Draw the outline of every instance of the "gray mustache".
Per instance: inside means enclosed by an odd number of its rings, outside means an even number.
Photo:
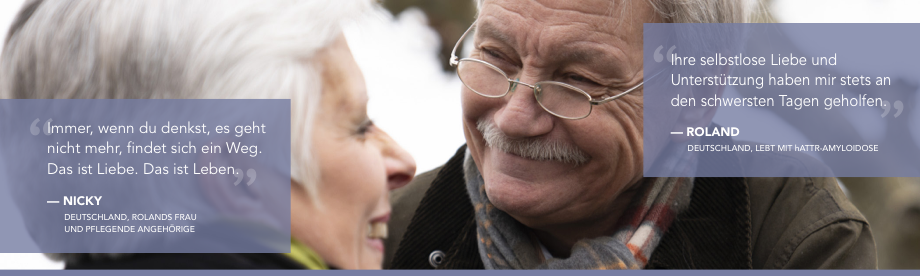
[[[539,161],[555,161],[578,166],[586,163],[589,159],[588,155],[573,145],[566,143],[540,138],[514,139],[508,137],[489,120],[481,120],[477,122],[477,128],[482,134],[485,141],[488,146],[494,149],[498,149],[504,152]]]

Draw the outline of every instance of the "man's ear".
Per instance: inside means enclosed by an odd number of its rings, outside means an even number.
[[[711,97],[721,98],[726,86],[696,86],[690,88],[690,97],[694,99],[695,103],[693,106],[682,107],[673,129],[670,131],[685,133],[682,135],[671,135],[672,142],[684,142],[693,138],[687,134],[688,128],[705,127],[709,126],[718,108],[710,103],[703,107],[703,98],[713,99]],[[728,74],[730,67],[724,66],[719,74],[723,73]]]

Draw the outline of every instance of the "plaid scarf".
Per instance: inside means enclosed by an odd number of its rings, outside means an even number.
[[[464,166],[467,188],[474,206],[477,228],[479,252],[485,268],[490,269],[640,269],[645,266],[658,243],[676,215],[686,208],[690,200],[693,178],[646,178],[629,207],[618,221],[616,231],[613,235],[581,240],[574,245],[568,258],[552,258],[543,262],[539,251],[524,226],[505,213],[492,205],[485,192],[484,181],[467,150]]]

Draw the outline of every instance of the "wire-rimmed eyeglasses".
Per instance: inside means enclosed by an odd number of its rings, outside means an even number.
[[[457,73],[464,86],[479,95],[490,98],[499,98],[503,97],[515,89],[518,84],[531,88],[537,101],[542,108],[549,113],[560,118],[576,120],[588,117],[595,106],[612,101],[638,89],[643,86],[644,81],[626,90],[611,96],[600,99],[593,99],[591,95],[578,87],[563,82],[551,81],[542,81],[532,84],[528,84],[508,77],[506,73],[498,67],[488,62],[473,58],[466,58],[460,59],[456,54],[457,49],[467,35],[477,23],[473,23],[462,35],[451,52],[450,65],[457,67]]]

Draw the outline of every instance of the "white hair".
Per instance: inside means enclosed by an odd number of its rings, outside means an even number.
[[[185,1],[173,0],[51,1],[29,0],[15,20],[5,41],[0,72],[0,98],[65,99],[259,98],[292,99],[292,151],[291,178],[304,185],[310,195],[315,196],[318,170],[311,154],[311,131],[322,90],[318,64],[313,61],[317,52],[331,43],[341,32],[341,22],[369,9],[371,1]]]
[[[28,0],[15,19],[5,40],[0,67],[0,98],[57,99],[271,98],[278,99],[291,99],[291,178],[304,186],[309,196],[316,200],[318,166],[311,155],[312,126],[322,94],[321,64],[315,61],[316,54],[341,35],[341,23],[368,10],[371,0],[351,1],[292,1],[161,0],[55,1]]]

